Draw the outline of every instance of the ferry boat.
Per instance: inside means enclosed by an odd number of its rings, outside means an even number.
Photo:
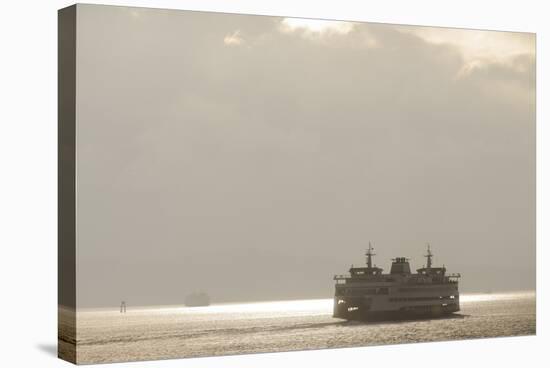
[[[186,306],[191,307],[209,306],[210,304],[210,299],[209,295],[204,292],[194,292],[188,295],[187,295],[184,302]]]
[[[438,317],[451,314],[460,311],[458,281],[460,274],[447,274],[445,267],[432,267],[432,260],[433,256],[429,244],[425,256],[427,260],[425,267],[419,268],[416,273],[411,273],[409,259],[402,257],[393,258],[390,273],[383,273],[383,269],[373,265],[374,250],[369,242],[369,247],[366,253],[366,267],[351,267],[348,275],[334,275],[336,281],[334,302],[333,317],[350,320],[382,320],[428,318]]]

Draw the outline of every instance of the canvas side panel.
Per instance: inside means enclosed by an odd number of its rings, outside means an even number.
[[[58,354],[59,358],[76,364],[76,240],[75,220],[76,208],[75,173],[76,165],[75,128],[76,78],[76,4],[58,11]]]

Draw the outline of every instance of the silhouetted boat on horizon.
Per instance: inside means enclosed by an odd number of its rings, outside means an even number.
[[[210,298],[208,294],[204,292],[195,292],[190,294],[185,297],[185,302],[184,302],[186,306],[190,307],[209,306],[210,304]]]

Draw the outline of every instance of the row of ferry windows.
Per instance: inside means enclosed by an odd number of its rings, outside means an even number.
[[[345,288],[337,289],[336,294],[337,295],[350,295],[354,296],[369,295],[385,295],[389,294],[389,288],[385,287],[381,288],[371,288],[367,289],[357,288]]]
[[[398,291],[401,292],[426,292],[426,289],[424,288],[399,288]],[[442,293],[449,292],[450,290],[449,286],[444,288],[430,288],[429,291],[432,292],[438,292]]]
[[[389,294],[389,288],[385,287],[380,288],[371,288],[367,289],[361,288],[341,288],[336,290],[336,295],[349,295],[353,296],[368,295],[385,295]],[[398,292],[425,291],[427,290],[418,289],[400,288]],[[432,289],[429,291],[436,292],[436,291],[443,292],[447,292],[451,291],[447,288],[443,288],[441,289]],[[454,295],[451,297],[454,298]]]
[[[407,297],[389,298],[390,302],[398,302],[417,301],[422,301],[443,300],[451,300],[455,299],[455,295],[451,295],[449,296],[429,297]]]

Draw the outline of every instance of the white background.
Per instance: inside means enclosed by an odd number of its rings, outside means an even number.
[[[70,366],[56,358],[57,312],[57,150],[57,85],[57,9],[73,3],[59,0],[0,1],[0,367],[47,367]],[[268,367],[316,365],[322,367],[335,367],[347,365],[392,367],[402,363],[408,367],[431,366],[461,367],[465,365],[511,367],[533,365],[542,366],[548,362],[544,349],[550,346],[548,298],[548,269],[542,266],[550,260],[543,247],[548,243],[549,206],[548,193],[542,189],[549,186],[548,143],[549,92],[550,24],[544,1],[462,0],[390,0],[382,1],[340,0],[334,1],[278,0],[106,1],[96,3],[233,12],[346,20],[351,20],[537,32],[537,336],[466,341],[269,354],[116,364],[111,367]]]

